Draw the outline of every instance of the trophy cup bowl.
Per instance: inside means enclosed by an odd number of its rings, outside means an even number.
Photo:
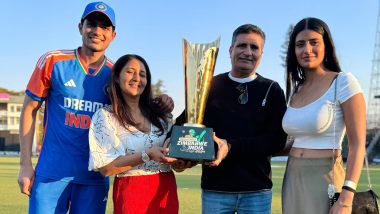
[[[213,132],[212,128],[207,128],[202,124],[204,116],[206,104],[215,67],[215,65],[219,49],[220,37],[213,42],[205,44],[194,44],[183,39],[183,56],[184,66],[186,107],[186,123],[181,126],[173,126],[172,133],[170,140],[168,157],[200,161],[205,160],[209,161],[215,159],[215,148],[213,138],[212,139]]]

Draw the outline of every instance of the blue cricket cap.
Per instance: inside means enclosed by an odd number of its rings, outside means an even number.
[[[102,13],[108,17],[114,27],[116,26],[115,23],[115,14],[113,9],[109,6],[103,2],[92,2],[87,5],[85,9],[81,19],[83,20],[90,14],[94,12],[98,12]]]

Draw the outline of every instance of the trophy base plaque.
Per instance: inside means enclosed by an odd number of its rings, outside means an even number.
[[[173,126],[172,133],[170,140],[168,157],[172,157],[181,159],[201,161],[205,160],[210,161],[215,160],[215,149],[214,142],[212,137],[213,133],[213,128],[204,128],[188,126]]]

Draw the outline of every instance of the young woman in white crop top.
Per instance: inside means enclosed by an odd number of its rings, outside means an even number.
[[[351,209],[354,193],[352,184],[356,184],[359,180],[364,157],[366,128],[365,121],[365,105],[363,93],[357,80],[351,73],[342,73],[335,53],[335,49],[329,28],[322,20],[315,18],[305,18],[296,24],[290,37],[287,55],[287,88],[286,97],[288,101],[288,108],[283,119],[283,129],[294,138],[294,142],[289,152],[289,156],[283,184],[282,199],[283,214],[293,213],[313,213],[317,214],[336,213],[351,213]],[[331,181],[335,184],[337,189],[341,194],[338,200],[330,210],[327,189]],[[345,177],[341,156],[342,142],[345,134],[347,134],[349,151],[347,160]],[[334,178],[331,174],[333,150],[335,159]],[[342,187],[344,179],[349,187]],[[339,171],[341,176],[337,176]]]

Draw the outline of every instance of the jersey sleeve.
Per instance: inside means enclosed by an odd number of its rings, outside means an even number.
[[[363,93],[360,85],[356,77],[351,73],[343,73],[339,75],[337,80],[338,82],[338,90],[337,99],[338,99],[340,103],[342,103],[346,101],[353,96],[360,93]]]
[[[97,111],[93,116],[89,131],[89,148],[90,150],[88,170],[91,171],[91,170],[98,171],[98,169],[110,163],[114,160],[120,156],[125,155],[126,149],[120,140],[117,134],[118,133],[116,127],[114,126],[117,122],[115,118],[111,114],[108,110],[102,108]]]
[[[42,56],[39,59],[37,63],[27,86],[26,93],[28,95],[33,99],[38,101],[42,101],[47,97],[49,90],[51,86],[51,75],[53,67],[53,60],[49,53],[47,53]]]

